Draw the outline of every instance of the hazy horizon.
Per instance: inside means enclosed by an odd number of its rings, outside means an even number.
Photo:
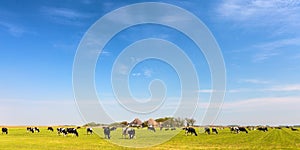
[[[106,123],[102,118],[103,114],[94,114],[90,118],[80,115],[87,113],[78,108],[78,100],[74,97],[73,65],[78,48],[82,39],[88,30],[96,21],[110,12],[124,6],[148,1],[112,1],[108,0],[100,1],[93,0],[65,1],[0,1],[0,63],[0,125],[62,125],[66,124],[81,125],[91,122]],[[300,1],[266,1],[260,0],[240,1],[236,0],[222,1],[198,1],[162,0],[161,2],[177,6],[188,11],[201,20],[210,31],[220,47],[226,70],[226,85],[225,96],[218,117],[212,124],[219,125],[300,125],[300,119],[300,85]],[[127,65],[118,65],[115,70],[112,69],[115,61],[124,49],[136,42],[147,38],[164,39],[184,50],[184,54],[190,59],[197,73],[199,89],[187,91],[200,97],[196,105],[190,104],[197,108],[191,116],[179,116],[185,118],[193,118],[197,120],[196,124],[201,124],[213,93],[221,92],[212,89],[212,79],[210,65],[202,50],[185,34],[173,28],[162,25],[149,23],[132,26],[123,30],[115,35],[104,47],[98,59],[94,70],[95,76],[95,91],[99,102],[104,109],[105,113],[109,114],[112,120],[121,121],[125,120],[130,121],[137,117],[143,120],[174,115],[181,101],[189,103],[192,98],[183,96],[180,76],[173,66],[159,59],[148,59],[141,62],[135,57],[130,58],[132,64],[139,62],[132,69]],[[166,90],[163,103],[153,112],[142,114],[131,111],[123,106],[117,99],[112,86],[112,74],[127,75],[128,83],[132,97],[124,97],[125,104],[130,104],[134,98],[144,104],[151,98],[152,94],[149,90],[153,81],[163,81]],[[117,20],[121,23],[126,24],[134,19],[129,16],[130,12],[124,12]],[[162,18],[162,21],[178,21],[179,17],[175,15],[167,18]],[[93,57],[100,54],[96,51],[85,55]],[[140,106],[138,110],[148,110],[149,106]],[[186,20],[181,18],[179,25],[185,25]],[[184,61],[171,53],[175,60]],[[96,40],[94,44],[103,44],[102,41]],[[190,111],[191,107],[187,107],[182,110]],[[96,104],[90,103],[91,108]],[[88,93],[92,91],[81,91]]]

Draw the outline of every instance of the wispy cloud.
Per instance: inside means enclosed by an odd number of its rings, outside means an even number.
[[[244,83],[259,84],[267,84],[272,83],[270,81],[255,79],[243,79],[239,80],[240,83]]]
[[[234,0],[226,0],[221,3],[217,8],[217,13],[221,16],[220,18],[237,22],[241,25],[246,26],[251,26],[270,27],[266,30],[275,30],[276,34],[288,33],[292,33],[296,32],[297,28],[299,28],[300,22],[300,14],[298,13],[300,10],[300,1],[296,0],[287,1],[277,0],[268,1],[262,0],[248,0],[244,1]]]
[[[153,71],[150,69],[144,69],[143,71],[143,75],[148,78],[152,77]]]
[[[248,92],[251,90],[249,89],[229,89],[224,92],[229,93],[237,93],[244,92]],[[218,92],[222,92],[224,91],[219,91],[211,89],[203,89],[196,91],[199,93],[207,93]]]
[[[262,62],[271,58],[280,54],[278,52],[266,51],[265,51],[263,52],[258,53],[253,56],[253,60],[252,61],[256,63],[258,62]]]
[[[300,46],[300,38],[289,38],[287,39],[282,39],[278,40],[265,43],[257,45],[254,47],[264,50],[272,50],[279,49],[283,47],[290,46]]]
[[[143,21],[148,20],[144,18],[153,18],[153,16],[156,16],[156,17],[155,20],[159,22],[166,23],[176,23],[180,24],[185,23],[190,23],[188,22],[192,20],[191,19],[182,14],[178,13],[177,13],[173,15],[162,15],[158,16],[154,15],[157,14],[164,14],[167,12],[173,12],[173,10],[166,10],[169,8],[165,7],[163,8],[165,9],[157,9],[155,10],[156,12],[155,14],[152,13],[144,13],[147,12],[151,12],[150,8],[145,7],[145,9],[141,12],[138,11],[134,12],[131,10],[120,10],[119,13],[117,13],[111,14],[110,18],[107,18],[112,22],[114,22],[120,24],[126,24],[124,25],[136,23],[138,21]],[[110,3],[107,4],[111,5]]]
[[[93,0],[81,0],[81,3],[88,5],[93,3]]]
[[[274,41],[267,42],[259,44],[253,46],[253,48],[258,50],[258,51],[253,57],[253,61],[256,62],[260,62],[266,60],[282,53],[284,53],[284,49],[285,51],[288,47],[289,48],[297,46],[300,46],[300,38],[289,38],[287,39],[282,39]]]
[[[291,107],[287,107],[286,109],[299,107],[294,105],[298,105],[300,102],[300,97],[260,97],[262,98],[258,98],[241,100],[233,102],[224,102],[223,107],[224,109],[228,109],[245,108],[250,108],[248,109],[255,108],[259,108],[267,106],[270,107],[270,106],[274,106],[272,109],[276,110],[276,108],[279,108],[283,106],[283,105],[287,105]]]
[[[87,13],[77,11],[72,9],[65,8],[47,7],[41,7],[41,12],[49,18],[56,23],[62,24],[73,25],[81,25],[82,23],[82,19],[85,19],[90,17],[92,15]]]
[[[197,91],[199,93],[211,93],[215,91],[212,89],[202,89]]]
[[[270,85],[273,82],[268,81],[264,81],[251,79],[252,80],[246,80],[242,82],[244,82],[256,84],[262,84],[269,85],[269,86],[265,88],[246,88],[228,89],[227,88],[226,93],[236,93],[253,92],[296,92],[300,91],[300,84],[295,84],[277,85]],[[218,91],[211,89],[202,89],[197,91],[197,92],[202,93],[207,93],[218,92]]]
[[[128,75],[129,71],[129,67],[127,65],[123,64],[119,64],[116,66],[117,68],[116,72],[117,71],[116,73],[123,75]]]
[[[270,88],[264,89],[264,91],[268,91],[283,92],[293,92],[293,91],[295,92],[300,91],[300,84],[293,84],[289,85],[284,85],[278,86],[274,86]]]
[[[132,73],[132,76],[137,77],[141,76],[143,74],[139,73]]]
[[[132,76],[137,77],[144,77],[148,78],[152,77],[153,73],[153,71],[151,69],[147,68],[148,69],[143,69],[142,72],[135,72],[131,74]]]
[[[23,28],[17,25],[11,23],[5,22],[1,22],[0,20],[0,28],[2,28],[12,35],[12,36],[19,37],[23,35],[24,33],[29,32],[27,31]]]

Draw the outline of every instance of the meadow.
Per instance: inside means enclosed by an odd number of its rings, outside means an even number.
[[[70,135],[64,136],[59,136],[56,131],[52,132],[47,130],[47,127],[40,127],[41,133],[32,133],[26,132],[26,127],[9,127],[9,135],[0,134],[0,149],[3,150],[26,150],[30,149],[39,150],[45,149],[58,150],[64,149],[67,150],[91,150],[114,149],[133,149],[132,146],[145,146],[150,143],[157,143],[169,137],[173,137],[171,139],[158,145],[151,147],[151,149],[163,149],[167,150],[178,149],[300,149],[300,131],[292,131],[288,128],[278,129],[271,129],[267,132],[257,131],[258,130],[250,131],[248,134],[244,133],[234,134],[227,128],[220,130],[218,135],[214,134],[209,134],[211,135],[204,134],[202,128],[196,128],[198,136],[186,136],[184,131],[180,129],[173,131],[161,131],[157,130],[155,133],[147,130],[148,129],[136,129],[136,133],[137,137],[134,139],[123,139],[121,133],[121,128],[111,132],[111,140],[104,139],[103,130],[102,128],[93,129],[100,134],[87,135],[85,128],[78,129],[79,137]],[[124,145],[130,146],[132,147],[123,147],[113,143],[118,143]],[[141,149],[150,149],[148,147]]]

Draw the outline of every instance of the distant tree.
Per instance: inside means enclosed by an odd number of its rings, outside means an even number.
[[[163,126],[166,127],[175,127],[176,125],[174,119],[175,118],[170,117],[169,118],[165,118],[167,119],[163,122]]]
[[[115,127],[120,127],[124,125],[125,124],[121,124],[120,122],[116,122],[111,124],[108,126]]]
[[[191,125],[189,126],[193,126],[196,121],[195,119],[191,118],[185,118],[185,122],[186,121],[188,126]]]
[[[128,122],[127,121],[123,121],[119,124],[127,126],[128,124]]]
[[[176,127],[180,127],[184,126],[184,119],[182,119],[179,117],[178,117],[174,119],[174,122]]]
[[[82,126],[85,127],[92,127],[99,126],[103,126],[104,124],[97,123],[93,122],[89,122],[91,123],[88,123]]]
[[[174,118],[170,117],[163,117],[165,118],[160,118],[154,120],[157,122],[161,122],[159,123],[164,122],[166,121]]]

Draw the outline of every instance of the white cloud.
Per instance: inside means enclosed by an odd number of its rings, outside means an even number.
[[[269,84],[270,82],[270,81],[255,79],[242,79],[238,82],[245,83],[259,84]]]
[[[300,101],[300,97],[259,97],[261,98],[247,99],[232,102],[228,102],[224,101],[221,113],[217,119],[216,123],[221,124],[228,124],[249,125],[279,125],[286,124],[290,125],[297,124],[300,118],[296,114],[300,113],[299,105]]]
[[[269,85],[272,82],[268,81],[265,81],[253,79],[244,79],[246,80],[241,80],[241,82],[247,82],[247,83],[262,84],[267,85],[270,87],[262,88],[251,88],[253,89],[247,88],[232,89],[228,89],[227,88],[226,93],[234,93],[251,92],[296,92],[300,91],[300,84],[295,84],[277,85]],[[197,92],[202,93],[208,93],[217,92],[216,90],[210,89],[202,89],[197,91]]]
[[[131,74],[132,76],[137,77],[143,76],[144,77],[148,78],[152,77],[153,71],[152,70],[147,68],[148,69],[143,69],[142,72],[135,72]]]
[[[48,17],[53,21],[56,23],[70,25],[81,25],[82,23],[82,19],[88,18],[93,15],[91,14],[85,13],[70,9],[66,8],[62,8],[48,7],[42,7],[41,10],[42,13]]]
[[[249,26],[269,27],[265,30],[272,30],[272,34],[294,33],[297,32],[299,33],[298,29],[300,24],[300,1],[298,0],[289,1],[275,0],[270,1],[260,0],[250,0],[246,1],[234,0],[224,0],[217,8],[217,13],[221,16],[220,18],[222,19],[234,21],[239,25],[250,27]]]
[[[229,90],[226,90],[226,93],[235,93],[244,92],[248,92],[251,90],[247,89],[233,89]],[[204,89],[196,91],[199,93],[207,93],[218,92],[218,91],[216,90],[210,89]],[[221,92],[223,91],[219,91],[219,92]]]
[[[108,51],[104,50],[101,51],[101,56],[111,56],[112,53]]]
[[[153,71],[150,69],[144,69],[143,71],[143,75],[148,78],[152,77]]]
[[[276,56],[280,54],[276,52],[267,51],[262,52],[258,53],[253,56],[253,62],[257,62],[255,63],[259,62],[262,62],[273,57],[274,56]]]
[[[286,107],[284,108],[288,110],[291,109],[291,110],[295,109],[299,109],[298,103],[299,105],[300,101],[300,97],[261,97],[263,98],[258,98],[242,100],[237,101],[233,102],[224,102],[223,105],[223,109],[235,110],[236,112],[241,111],[245,108],[247,108],[247,110],[253,110],[253,112],[255,112],[257,107],[258,108],[272,109],[276,111],[276,109],[281,110],[282,107]]]
[[[211,93],[215,90],[209,89],[201,89],[203,90],[199,90],[196,92],[203,93]]]
[[[132,76],[137,77],[141,76],[141,73],[132,73]]]
[[[71,19],[75,18],[79,18],[86,17],[85,15],[74,10],[69,9],[65,8],[60,8],[48,7],[44,7],[43,6],[42,11],[48,14],[49,15],[56,17],[61,17]]]
[[[300,91],[300,84],[293,84],[289,85],[284,85],[278,86],[274,86],[270,88],[264,89],[264,91],[273,91],[277,92],[275,91],[282,92],[287,92]]]
[[[117,69],[117,73],[121,74],[122,75],[128,75],[129,71],[129,67],[127,65],[123,64],[118,64]]]
[[[254,46],[256,47],[263,50],[272,50],[277,49],[288,46],[300,46],[300,38],[290,38],[286,39],[282,39],[278,40],[265,43]]]
[[[84,123],[80,116],[80,114],[74,100],[70,99],[71,100],[39,100],[17,99],[0,99],[1,104],[0,109],[4,113],[0,113],[1,121],[0,119],[0,124],[5,125],[59,125],[70,124],[81,125]]]
[[[260,62],[268,59],[281,54],[282,53],[284,53],[287,47],[288,48],[294,46],[300,46],[300,38],[290,38],[286,39],[282,39],[274,41],[267,42],[259,44],[253,46],[253,48],[258,50],[258,51],[253,57],[253,61],[256,62]]]
[[[13,24],[6,22],[1,22],[0,20],[0,28],[3,28],[13,36],[18,37],[22,36],[23,34],[27,32],[24,28],[21,27],[14,24]]]

